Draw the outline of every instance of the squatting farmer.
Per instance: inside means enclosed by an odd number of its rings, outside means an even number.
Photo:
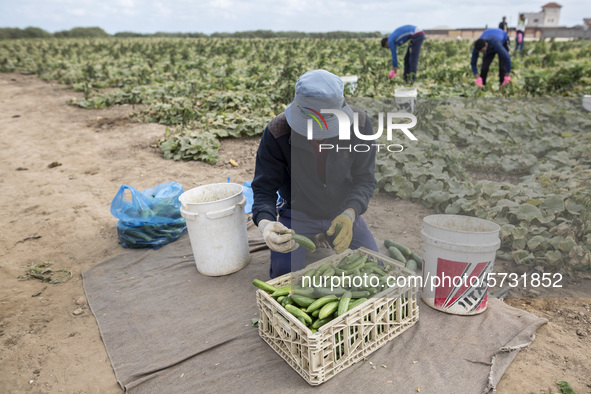
[[[377,244],[361,214],[365,212],[376,185],[374,174],[376,149],[368,143],[369,151],[355,151],[355,145],[368,142],[358,138],[354,131],[355,124],[362,135],[373,135],[373,129],[370,120],[364,112],[347,104],[343,93],[344,85],[339,77],[325,70],[315,70],[304,73],[295,84],[295,98],[282,113],[269,122],[265,129],[257,152],[254,178],[252,184],[254,197],[253,208],[253,220],[262,233],[266,243],[271,250],[270,278],[305,268],[306,251],[293,241],[290,229],[310,238],[322,233],[337,254],[348,248],[356,249],[362,246],[377,252]],[[339,139],[340,126],[350,133],[350,140]],[[341,230],[335,235],[336,223],[341,223]],[[332,114],[322,110],[339,110]]]
[[[388,78],[394,78],[398,72],[398,67],[397,48],[408,42],[409,42],[404,59],[404,69],[403,78],[406,83],[414,83],[418,68],[418,64],[421,48],[425,38],[425,34],[423,30],[413,25],[405,25],[396,29],[387,37],[382,38],[381,43],[382,48],[390,48],[392,59],[392,69],[388,75]]]
[[[475,83],[478,87],[482,87],[486,84],[488,72],[495,55],[499,55],[499,82],[503,87],[509,84],[511,80],[510,74],[511,70],[511,58],[509,52],[509,35],[501,29],[497,28],[492,28],[484,31],[480,37],[475,41],[472,53],[471,62],[472,71],[475,77]],[[480,74],[478,72],[477,63],[480,52],[483,56]]]

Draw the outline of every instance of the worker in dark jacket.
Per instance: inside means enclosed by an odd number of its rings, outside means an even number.
[[[387,77],[391,79],[397,75],[398,70],[397,47],[401,46],[407,42],[409,42],[407,50],[404,59],[404,71],[403,78],[405,82],[414,83],[418,68],[418,64],[421,47],[425,38],[425,34],[423,30],[413,25],[404,25],[393,31],[388,37],[384,37],[381,41],[381,47],[390,49],[392,57],[392,69]]]
[[[478,40],[476,40],[472,51],[471,64],[472,71],[475,77],[475,84],[479,87],[483,87],[486,83],[489,67],[497,53],[499,57],[499,79],[500,83],[503,87],[510,83],[511,79],[510,75],[511,69],[511,60],[509,52],[509,35],[501,29],[497,28],[492,28],[484,31]],[[483,58],[480,75],[478,72],[477,64],[479,53],[483,53]]]
[[[303,74],[296,83],[294,100],[285,111],[270,122],[265,129],[257,153],[255,171],[252,187],[254,196],[253,209],[253,220],[258,226],[271,252],[270,277],[275,277],[304,268],[306,250],[300,247],[293,241],[290,229],[309,238],[322,232],[338,254],[348,248],[355,249],[363,246],[377,252],[377,244],[361,215],[365,212],[376,185],[375,172],[375,148],[355,135],[353,119],[355,115],[360,134],[373,135],[372,125],[365,113],[346,104],[343,94],[343,83],[339,77],[325,70],[314,70]],[[342,126],[350,132],[350,140],[339,139],[339,131]],[[355,149],[356,144],[364,144],[371,149]],[[325,109],[337,109],[339,113],[326,113]],[[338,234],[334,233],[339,222],[342,227]],[[277,193],[281,196],[278,204]]]
[[[498,28],[502,30],[507,33],[508,33],[508,25],[506,21],[506,17],[504,16],[503,15],[502,20],[499,24]]]

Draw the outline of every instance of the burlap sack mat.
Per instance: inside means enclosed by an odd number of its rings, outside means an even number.
[[[158,250],[132,250],[98,264],[83,274],[83,282],[89,305],[97,320],[100,332],[119,383],[125,391],[146,393],[245,392],[343,391],[347,392],[380,393],[386,391],[398,393],[437,393],[478,393],[491,391],[521,348],[531,344],[537,329],[548,321],[493,299],[484,313],[469,317],[445,314],[420,303],[420,319],[416,325],[369,356],[367,361],[359,362],[318,387],[311,387],[258,336],[258,329],[251,326],[251,318],[258,317],[253,278],[268,279],[269,253],[255,226],[249,225],[249,241],[252,259],[248,266],[236,273],[222,277],[207,277],[197,273],[188,235]]]

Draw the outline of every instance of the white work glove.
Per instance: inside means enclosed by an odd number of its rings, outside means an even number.
[[[292,238],[291,230],[278,221],[272,221],[265,219],[261,219],[258,224],[258,227],[262,234],[267,245],[271,250],[282,253],[288,253],[294,251],[299,246]]]

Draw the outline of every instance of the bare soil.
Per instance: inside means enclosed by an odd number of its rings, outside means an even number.
[[[222,161],[213,166],[199,162],[175,162],[163,159],[155,143],[164,133],[164,125],[135,123],[130,118],[132,106],[123,106],[100,110],[87,110],[67,105],[67,100],[79,94],[61,85],[41,81],[35,77],[15,74],[0,74],[0,122],[1,126],[0,183],[4,205],[0,212],[0,384],[3,392],[36,392],[121,393],[93,317],[87,306],[82,286],[81,273],[101,261],[123,252],[116,235],[116,219],[111,216],[109,206],[120,185],[127,184],[142,190],[170,180],[179,181],[186,190],[199,185],[225,181],[229,177],[237,183],[252,179],[258,138],[222,141]],[[498,393],[544,393],[559,392],[555,381],[568,380],[577,393],[591,393],[591,303],[588,280],[566,277],[559,298],[529,293],[518,299],[506,299],[509,304],[549,319],[549,323],[540,329],[533,344],[521,351],[498,385]],[[433,212],[421,205],[378,194],[372,200],[365,217],[377,239],[391,238],[407,244],[412,250],[421,251],[420,231],[423,217]],[[47,262],[53,270],[64,269],[72,271],[73,279],[61,284],[44,283],[37,279],[19,280],[26,272],[26,267]],[[496,270],[524,270],[498,260]],[[230,158],[239,163],[237,168],[229,164]]]

